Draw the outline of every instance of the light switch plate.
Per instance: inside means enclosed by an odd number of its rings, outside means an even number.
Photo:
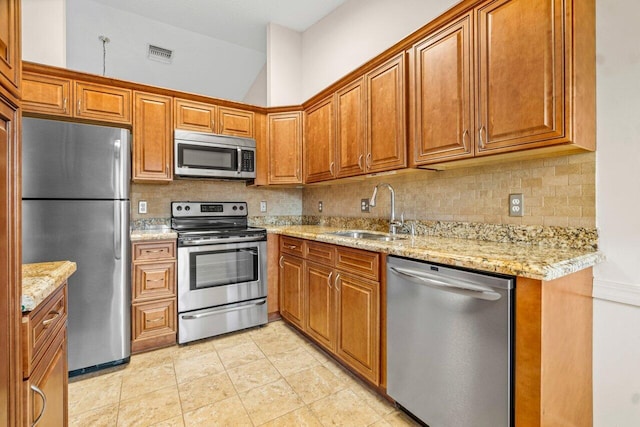
[[[522,217],[524,214],[523,193],[518,193],[516,194],[509,194],[509,216],[518,217]]]
[[[138,206],[138,213],[141,214],[146,214],[147,212],[147,202],[142,200],[140,200]]]
[[[260,212],[266,212],[267,210],[267,202],[265,201],[261,201],[260,204]]]

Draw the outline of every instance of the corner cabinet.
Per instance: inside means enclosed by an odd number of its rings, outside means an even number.
[[[311,339],[375,386],[380,386],[382,377],[381,354],[381,308],[380,257],[378,253],[289,237],[281,235],[280,248],[280,307],[282,317],[307,335]]]
[[[175,344],[177,329],[176,266],[176,242],[172,240],[153,241],[133,242],[132,247],[132,341],[131,349],[133,353],[149,350],[169,345]]]
[[[68,376],[67,353],[67,332],[66,328],[67,314],[67,283],[62,285],[32,312],[23,316],[22,326],[23,350],[23,396],[25,418],[24,423],[30,426],[36,425],[49,426],[66,426],[68,422]]]
[[[172,146],[173,131],[172,110],[172,98],[170,97],[140,92],[134,92],[134,107],[135,113],[133,127],[133,170],[132,177],[133,181],[150,182],[170,182],[173,178],[172,161],[173,157]]]
[[[302,184],[302,112],[283,112],[281,113],[271,113],[267,115],[268,170],[268,184]]]

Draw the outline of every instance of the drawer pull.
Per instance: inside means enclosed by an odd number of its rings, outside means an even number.
[[[144,251],[144,252],[149,254],[154,253],[161,253],[165,251],[163,249],[159,249],[153,250],[147,249],[145,250]]]
[[[159,317],[161,318],[151,319],[146,319],[146,324],[150,324],[162,322],[163,324],[164,320],[164,317]]]
[[[287,247],[288,249],[293,250],[297,248],[297,246],[295,245],[288,245]]]
[[[40,388],[39,388],[35,385],[31,385],[30,387],[32,391],[33,391],[42,397],[43,405],[39,415],[37,416],[33,422],[32,427],[35,427],[39,422],[44,414],[44,413],[46,409],[47,400],[45,395]]]
[[[48,319],[43,321],[42,324],[44,328],[45,329],[46,329],[60,316],[61,312],[57,311],[52,311],[48,314],[53,314],[54,316]]]

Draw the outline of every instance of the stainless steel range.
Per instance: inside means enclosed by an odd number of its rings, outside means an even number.
[[[177,276],[178,298],[178,343],[184,343],[267,323],[266,230],[247,226],[247,204],[243,202],[172,202],[172,227],[178,234],[178,271]]]

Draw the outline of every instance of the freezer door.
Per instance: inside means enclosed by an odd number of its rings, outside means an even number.
[[[129,201],[23,200],[23,263],[29,263],[60,260],[68,260],[77,262],[77,271],[69,278],[68,331],[68,368],[72,371],[125,359],[130,355],[130,298]]]
[[[88,199],[129,199],[130,160],[129,130],[102,126],[81,124],[34,118],[24,118],[22,143],[23,153],[23,198]]]

